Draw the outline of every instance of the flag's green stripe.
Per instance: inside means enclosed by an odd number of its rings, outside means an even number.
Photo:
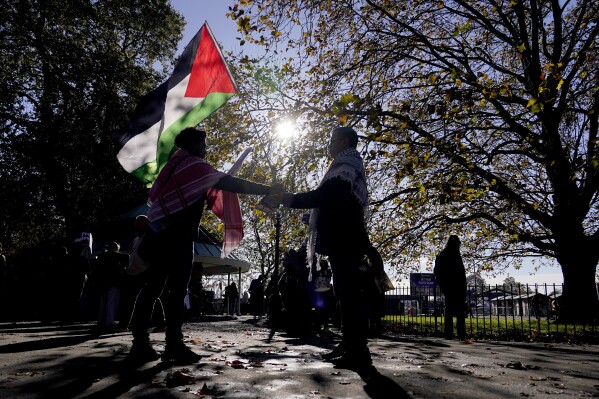
[[[141,181],[150,186],[156,178],[159,172],[168,160],[174,148],[174,139],[183,129],[196,125],[206,118],[224,104],[235,94],[232,93],[209,93],[203,101],[163,131],[159,139],[157,147],[157,161],[150,162],[141,166],[133,171],[132,174]]]
[[[157,165],[155,161],[153,161],[143,165],[131,172],[136,178],[145,183],[147,187],[150,187],[157,176],[158,172],[157,169]]]
[[[225,103],[229,98],[233,96],[233,93],[209,93],[203,101],[184,115],[178,120],[164,130],[161,134],[158,142],[156,159],[159,172],[168,160],[174,148],[174,141],[176,136],[185,128],[195,126],[200,122],[206,118]]]

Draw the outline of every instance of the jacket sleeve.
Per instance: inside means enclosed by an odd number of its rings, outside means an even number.
[[[308,192],[300,193],[294,195],[290,205],[291,208],[302,209],[317,208],[322,206],[325,202],[334,201],[345,195],[345,191],[347,191],[351,188],[349,183],[339,178],[333,178],[326,181],[316,189]]]
[[[270,188],[269,186],[243,179],[235,177],[230,175],[226,175],[219,180],[213,187],[219,189],[226,191],[235,193],[244,194],[265,195],[269,194]]]

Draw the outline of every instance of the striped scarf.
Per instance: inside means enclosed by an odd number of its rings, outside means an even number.
[[[225,237],[221,254],[221,258],[225,258],[239,243],[243,237],[243,223],[237,194],[212,188],[226,174],[215,169],[203,159],[193,156],[183,149],[178,149],[164,167],[150,190],[148,204],[150,208],[148,214],[151,228],[157,232],[165,229],[170,223],[169,216],[199,201],[205,194],[207,206],[225,225]]]
[[[352,193],[364,210],[364,216],[366,216],[368,211],[368,190],[366,180],[365,171],[360,153],[355,148],[349,148],[340,152],[333,160],[319,185],[319,187],[329,180],[335,178],[340,178],[350,183]],[[308,266],[310,269],[310,275],[309,279],[311,280],[311,262],[315,254],[315,250],[317,226],[317,221],[319,213],[319,208],[313,208],[310,215],[309,224],[309,229],[307,245],[307,254]],[[317,270],[321,269],[318,261],[317,266]]]

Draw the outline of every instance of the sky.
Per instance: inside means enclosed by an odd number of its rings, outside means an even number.
[[[234,5],[236,1],[230,0],[172,0],[171,3],[178,12],[183,15],[187,23],[183,32],[183,38],[179,45],[179,54],[201,27],[207,21],[214,36],[221,46],[222,50],[231,51],[242,49],[235,38],[238,37],[236,22],[226,17],[228,11],[228,7]]]
[[[185,19],[187,23],[183,32],[183,38],[179,45],[178,54],[180,54],[202,25],[206,21],[210,27],[216,40],[224,51],[237,51],[241,49],[247,50],[247,46],[239,46],[236,22],[226,17],[227,9],[236,2],[232,0],[172,0],[171,4]],[[523,267],[519,270],[512,269],[497,277],[482,275],[488,284],[501,284],[506,277],[514,277],[517,282],[524,284],[563,284],[563,276],[559,267],[555,265],[547,265],[534,272],[530,262],[525,261]],[[422,268],[419,272],[431,272]]]

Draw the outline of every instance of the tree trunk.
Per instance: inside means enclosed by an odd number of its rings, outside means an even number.
[[[581,252],[574,252],[574,256],[566,257],[558,260],[562,268],[564,279],[564,288],[562,300],[559,305],[559,319],[565,321],[588,323],[599,319],[599,301],[596,281],[597,255],[588,250]]]

